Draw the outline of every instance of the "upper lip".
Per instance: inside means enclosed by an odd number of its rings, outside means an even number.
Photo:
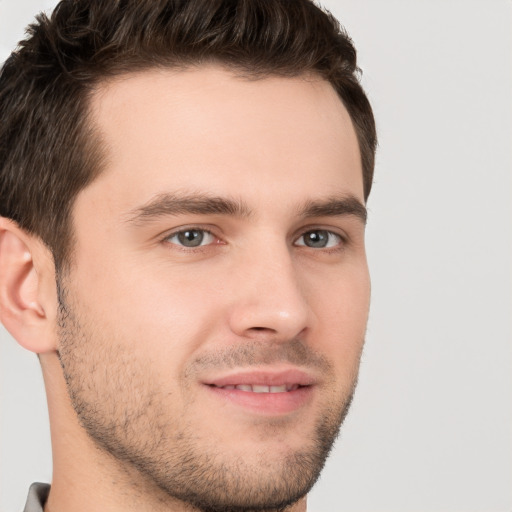
[[[310,386],[317,383],[316,377],[305,371],[297,368],[291,368],[282,370],[278,369],[262,369],[239,370],[235,370],[227,374],[202,380],[204,384],[218,387],[242,385],[279,386],[288,385]]]

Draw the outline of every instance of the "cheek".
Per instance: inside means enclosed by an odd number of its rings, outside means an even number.
[[[104,331],[112,333],[119,344],[125,345],[150,357],[155,353],[155,363],[160,366],[179,366],[206,339],[212,335],[218,324],[222,314],[222,302],[218,298],[219,287],[212,279],[208,280],[202,274],[186,268],[177,270],[163,263],[143,264],[139,261],[135,264],[126,263],[103,267],[100,272],[97,267],[86,280],[84,273],[75,280],[86,284],[79,288],[80,301],[87,307],[89,317],[94,318]]]
[[[370,282],[368,272],[364,265],[342,274],[336,279],[331,280],[327,293],[315,293],[315,299],[318,323],[318,331],[317,336],[324,349],[331,357],[337,366],[351,373],[357,372],[360,357],[364,342],[368,317],[370,297]]]

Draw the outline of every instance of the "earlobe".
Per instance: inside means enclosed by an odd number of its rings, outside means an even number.
[[[43,252],[49,252],[38,239],[22,230],[13,222],[4,218],[0,218],[0,320],[21,346],[33,352],[42,353],[56,350],[54,330],[55,313],[54,298],[48,296],[48,286],[44,286],[44,282],[54,270],[52,261]]]

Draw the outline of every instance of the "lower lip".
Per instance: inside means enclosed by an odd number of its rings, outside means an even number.
[[[292,391],[277,393],[260,393],[244,391],[236,389],[228,389],[207,385],[205,386],[212,394],[225,401],[252,411],[259,414],[278,415],[289,414],[303,407],[312,399],[313,391],[313,386],[304,386]]]

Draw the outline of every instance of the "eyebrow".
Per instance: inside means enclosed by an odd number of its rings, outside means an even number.
[[[145,204],[129,212],[127,222],[135,224],[139,224],[156,219],[163,216],[173,216],[186,214],[209,215],[227,215],[239,217],[250,217],[252,213],[248,206],[242,201],[223,197],[211,196],[204,194],[188,194],[184,195],[168,194],[160,194]]]
[[[252,215],[252,211],[244,201],[225,197],[211,196],[204,194],[191,194],[181,195],[167,193],[158,195],[145,204],[130,211],[127,218],[128,223],[138,225],[151,221],[164,216],[174,216],[186,214],[209,215],[226,215],[247,218]],[[367,211],[365,206],[353,195],[339,197],[329,197],[323,200],[309,201],[299,208],[298,215],[303,218],[319,217],[354,216],[358,218],[366,225]]]
[[[307,201],[299,211],[300,216],[305,218],[316,217],[354,216],[360,219],[364,225],[366,224],[367,218],[367,210],[363,203],[354,196],[350,195],[339,197],[328,197],[327,199],[318,201]]]

